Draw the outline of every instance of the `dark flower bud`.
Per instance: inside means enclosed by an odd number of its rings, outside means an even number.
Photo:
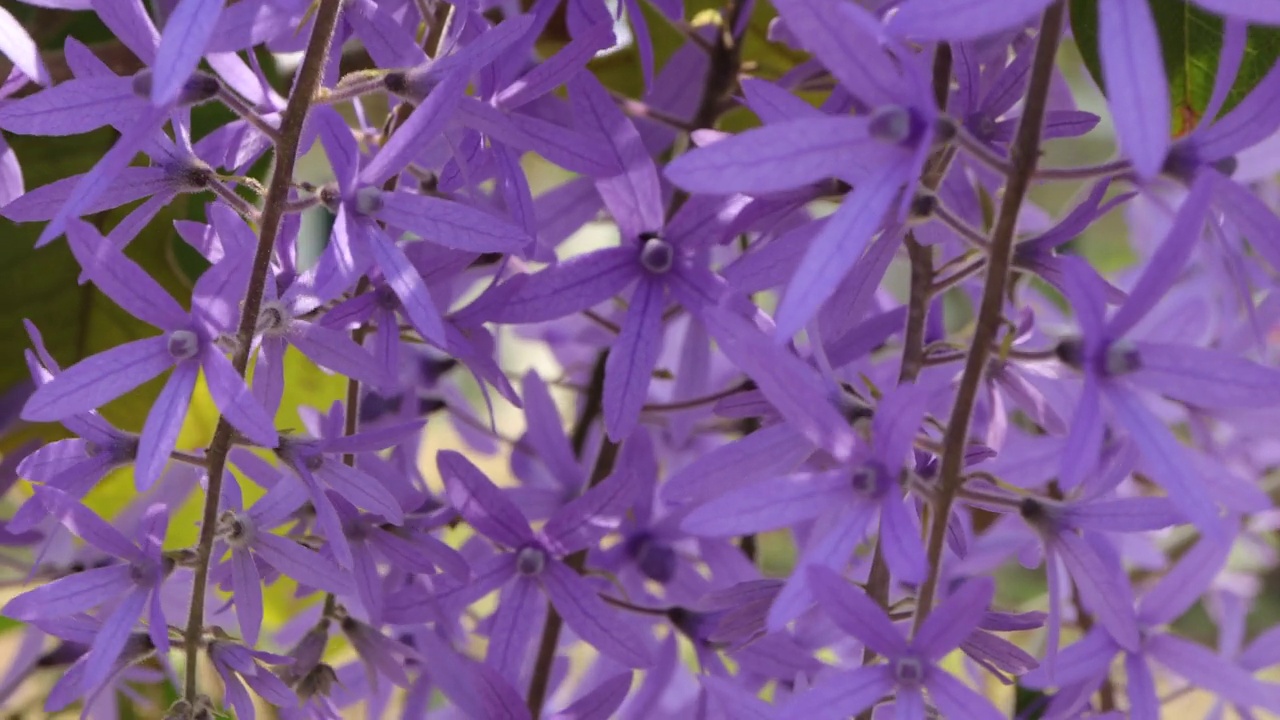
[[[318,197],[321,203],[331,211],[336,212],[341,202],[341,194],[339,188],[334,184],[327,184],[319,190]]]
[[[404,95],[408,90],[408,80],[407,73],[403,71],[394,71],[385,75],[383,81],[384,85],[389,92],[398,95]]]
[[[931,217],[938,207],[938,200],[934,194],[925,192],[918,192],[913,198],[910,204],[909,210],[911,219],[917,221],[925,220]]]
[[[1083,368],[1085,360],[1083,339],[1072,337],[1062,339],[1054,349],[1054,354],[1063,364],[1078,370]]]
[[[198,71],[185,81],[176,101],[177,106],[198,105],[215,97],[221,87],[216,77],[203,72]],[[134,94],[140,97],[149,98],[151,94],[153,78],[151,70],[143,70],[133,75],[132,86]]]
[[[301,700],[305,701],[317,696],[327,696],[338,681],[336,673],[330,665],[322,663],[317,665],[296,683],[293,688]]]

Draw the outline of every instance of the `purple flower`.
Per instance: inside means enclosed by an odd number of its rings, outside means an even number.
[[[3,611],[9,617],[29,621],[68,618],[98,607],[106,607],[101,629],[95,632],[77,692],[92,695],[108,680],[138,621],[146,614],[148,618],[148,634],[153,645],[163,653],[169,648],[167,624],[160,606],[159,587],[175,568],[175,559],[165,555],[161,549],[168,523],[168,510],[160,504],[149,508],[139,528],[141,542],[137,545],[101,518],[59,490],[43,487],[35,491],[52,515],[80,538],[120,561],[100,567],[73,574],[17,596],[6,605]]]
[[[929,398],[925,387],[903,385],[885,394],[872,417],[870,447],[856,449],[848,465],[837,470],[798,473],[737,488],[698,507],[687,515],[681,528],[694,535],[734,536],[781,528],[806,520],[817,519],[796,565],[802,568],[812,565],[841,568],[865,536],[869,525],[878,516],[881,541],[886,559],[898,580],[915,583],[923,580],[928,565],[919,538],[919,525],[902,494],[900,481]],[[792,575],[769,613],[769,629],[777,630],[804,611],[813,602],[807,573],[800,571]]]
[[[987,579],[975,579],[964,584],[939,605],[911,639],[907,640],[877,604],[830,569],[817,567],[808,570],[821,608],[839,628],[882,656],[886,662],[832,674],[806,692],[797,694],[782,707],[787,717],[844,718],[876,705],[885,694],[892,694],[899,718],[925,718],[924,691],[942,716],[960,718],[1004,718],[990,702],[935,664],[956,647],[978,627],[994,594],[994,583]]]
[[[597,596],[597,591],[564,561],[565,556],[591,546],[618,525],[619,517],[630,504],[629,479],[624,472],[612,476],[554,513],[541,530],[535,533],[518,510],[469,460],[454,451],[443,451],[436,459],[451,503],[468,523],[504,550],[475,568],[476,579],[458,598],[469,601],[502,587],[499,604],[492,621],[487,662],[510,680],[518,677],[527,644],[532,638],[528,618],[536,614],[535,598],[543,592],[570,628],[600,652],[631,667],[645,667],[650,661],[645,641]]]
[[[134,262],[109,245],[88,225],[76,221],[69,226],[69,241],[76,249],[86,273],[102,291],[131,314],[166,332],[161,336],[130,342],[85,359],[63,371],[32,394],[23,411],[24,420],[55,421],[96,409],[167,370],[174,369],[142,428],[136,459],[136,477],[139,487],[145,490],[158,477],[174,447],[200,370],[204,371],[212,396],[226,419],[255,443],[274,447],[278,438],[271,419],[254,399],[217,342],[239,320],[234,310],[247,276],[247,257],[230,256],[204,273],[195,287],[192,312],[187,312]]]

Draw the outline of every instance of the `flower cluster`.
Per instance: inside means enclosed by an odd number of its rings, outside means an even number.
[[[1264,577],[1280,563],[1268,538],[1280,455],[1280,205],[1273,148],[1280,129],[1280,64],[1259,62],[1280,23],[1275,4],[1237,0],[773,0],[727,0],[709,13],[674,1],[449,3],[444,0],[26,0],[0,12],[0,52],[11,66],[0,93],[0,189],[0,229],[37,223],[36,259],[66,250],[84,289],[105,296],[139,331],[98,353],[47,342],[54,325],[26,322],[28,383],[3,396],[3,537],[11,589],[0,613],[12,621],[0,708],[115,717],[123,703],[144,716],[330,718],[870,718],[878,708],[908,719],[1159,717],[1188,697],[1251,714],[1280,711]],[[1215,28],[1210,83],[1178,96],[1164,6]],[[84,172],[26,188],[45,138],[101,132],[113,139]],[[189,260],[188,284],[161,281],[142,239],[159,231]],[[1115,157],[1099,165],[1054,164],[1102,138],[1114,127]],[[1069,41],[1090,52],[1098,87],[1058,50]],[[63,28],[103,27],[113,40],[88,45]],[[113,413],[117,400],[142,397],[146,413]]]

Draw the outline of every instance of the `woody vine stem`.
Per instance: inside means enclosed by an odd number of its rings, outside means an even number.
[[[999,329],[1012,257],[1016,222],[1039,159],[1043,122],[1047,107],[1049,87],[1065,16],[1065,2],[1059,0],[1045,11],[1039,30],[1025,105],[1011,148],[1010,170],[992,235],[982,298],[973,336],[956,399],[946,429],[937,490],[930,516],[927,552],[929,572],[919,591],[912,631],[917,631],[932,609],[941,573],[942,557],[952,505],[963,483],[962,472],[970,422],[982,377],[990,356],[990,348]]]
[[[253,336],[259,317],[273,249],[289,199],[294,169],[306,117],[321,81],[342,5],[341,0],[320,0],[308,45],[291,94],[281,120],[278,143],[275,149],[275,166],[264,202],[259,228],[258,242],[238,328],[236,348],[231,362],[240,377],[246,374],[250,356]],[[224,472],[234,433],[225,417],[221,417],[207,451],[208,477],[201,527],[196,553],[191,605],[185,633],[186,664],[184,697],[190,703],[196,703],[198,660],[204,627],[204,606]]]

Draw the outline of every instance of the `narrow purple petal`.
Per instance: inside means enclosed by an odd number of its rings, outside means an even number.
[[[987,699],[942,669],[935,667],[928,672],[925,683],[931,698],[943,717],[968,718],[975,720],[1001,720],[1007,716],[999,710]]]
[[[642,276],[635,288],[617,340],[613,345],[606,361],[603,406],[606,430],[613,440],[620,441],[628,436],[637,424],[641,410],[648,397],[648,389],[662,344],[662,319],[665,303],[665,286],[659,279]]]
[[[514,685],[520,681],[522,668],[527,658],[529,646],[539,627],[532,621],[539,616],[544,599],[537,583],[529,578],[518,578],[503,589],[499,596],[498,606],[492,617],[489,632],[489,642],[484,661],[496,670],[505,680]]]
[[[1111,388],[1107,394],[1109,402],[1119,421],[1129,433],[1141,452],[1142,457],[1154,480],[1165,488],[1171,501],[1204,533],[1222,532],[1222,522],[1219,518],[1217,507],[1204,482],[1198,475],[1186,451],[1167,426],[1148,409],[1137,395],[1122,388]]]
[[[524,377],[522,385],[522,397],[528,428],[526,437],[533,446],[539,459],[559,482],[569,486],[580,483],[584,476],[584,472],[574,455],[564,431],[563,421],[546,385],[535,370],[530,370]]]
[[[108,125],[121,126],[135,120],[146,111],[146,101],[134,95],[131,78],[112,77],[108,78],[80,78],[68,80],[24,98],[9,100],[0,108],[0,128],[21,135],[59,136],[82,134]]]
[[[148,592],[138,588],[126,595],[120,603],[104,621],[102,627],[90,648],[81,684],[82,691],[90,695],[111,677],[116,667],[116,663],[145,609]]]
[[[274,427],[274,420],[257,401],[227,358],[223,355],[221,350],[210,344],[201,353],[201,362],[212,397],[226,419],[249,439],[258,444],[267,447],[274,447],[278,442],[279,437]]]
[[[359,179],[362,185],[380,186],[414,160],[425,144],[440,134],[447,124],[466,85],[466,77],[457,73],[448,75],[433,89],[424,102],[417,106],[406,121],[400,126],[378,153],[361,171]]]
[[[137,263],[109,244],[93,226],[77,220],[69,223],[67,230],[68,243],[85,273],[95,286],[130,314],[156,327],[167,330],[183,328],[189,323],[188,313],[149,275]]]
[[[900,164],[888,164],[860,183],[828,220],[822,231],[814,238],[788,286],[777,311],[777,336],[782,339],[791,338],[811,320],[836,290],[847,273],[861,256],[867,244],[880,226],[901,187],[902,174]]]
[[[640,273],[638,253],[634,247],[617,247],[581,255],[518,280],[522,284],[514,297],[493,310],[487,319],[500,322],[515,323],[539,322],[556,319],[591,307],[623,291]]]
[[[989,578],[975,578],[967,581],[938,605],[921,626],[913,639],[913,647],[931,661],[937,661],[956,648],[980,625],[994,596],[995,586]]]
[[[805,718],[843,718],[853,716],[872,706],[882,697],[892,692],[895,684],[889,665],[880,664],[831,675],[808,690],[793,696],[781,705],[778,717]]]
[[[915,507],[914,502],[909,499],[905,500],[894,497],[897,491],[891,491],[891,496],[880,502],[880,529],[882,544],[886,561],[896,577],[905,582],[917,583],[923,580],[929,569],[928,561],[920,539],[921,535],[919,523],[910,516]]]
[[[199,367],[194,361],[187,361],[178,364],[153,404],[140,436],[135,467],[135,480],[139,489],[147,489],[158,479],[175,447],[190,404],[191,398],[199,373]]]
[[[721,493],[734,487],[750,485],[762,480],[786,475],[813,453],[813,448],[807,440],[788,423],[780,423],[762,429],[705,453],[668,477],[661,487],[662,497],[669,501],[691,501],[702,500]]]
[[[1050,551],[1059,556],[1075,584],[1084,603],[1094,613],[1096,621],[1107,629],[1116,642],[1126,649],[1137,649],[1139,642],[1139,636],[1130,588],[1121,568],[1109,566],[1085,540],[1071,531],[1057,533]],[[1049,572],[1056,571],[1050,567]]]
[[[548,597],[565,622],[578,636],[603,654],[629,667],[641,668],[649,666],[652,661],[647,639],[639,634],[626,619],[603,602],[588,582],[560,561],[553,561],[548,563],[540,578]]]
[[[1124,663],[1129,701],[1129,720],[1158,720],[1161,716],[1161,704],[1150,668],[1143,656],[1138,654],[1125,654]]]
[[[50,77],[40,58],[39,49],[14,16],[7,10],[0,8],[0,54],[9,58],[18,69],[31,80],[43,85],[50,84]]]
[[[61,372],[50,381],[36,389],[23,408],[22,418],[31,421],[56,421],[64,417],[94,410],[123,395],[165,371],[175,363],[173,357],[169,352],[166,338],[161,336],[127,343],[82,360]]]
[[[260,534],[254,542],[253,551],[270,566],[302,585],[338,595],[347,595],[353,592],[353,585],[348,574],[323,556],[300,545],[292,539],[270,534]]]
[[[1234,539],[1230,534],[1219,537],[1207,537],[1200,540],[1177,561],[1162,578],[1143,595],[1139,605],[1139,616],[1142,623],[1148,626],[1157,626],[1171,624],[1188,610],[1209,590],[1212,583],[1225,567]]]
[[[570,706],[549,716],[549,720],[609,720],[627,697],[633,682],[633,673],[628,671],[608,678],[573,702]]]
[[[179,0],[167,20],[156,54],[152,84],[151,101],[158,106],[175,101],[184,84],[196,69],[216,28],[218,19],[224,4],[224,0]]]
[[[735,192],[750,194],[765,194],[798,188],[832,177],[849,177],[851,169],[868,169],[868,153],[875,153],[875,144],[866,135],[867,121],[859,117],[823,117],[786,121],[748,130],[694,150],[670,162],[665,172],[667,178],[681,188],[694,192],[720,194]]]
[[[132,586],[130,565],[116,564],[98,568],[90,569],[75,573],[17,596],[4,606],[3,613],[6,617],[27,621],[45,618],[61,618],[88,611],[128,591]]]
[[[908,651],[907,641],[878,604],[857,587],[851,584],[835,571],[824,567],[810,567],[808,571],[809,579],[819,605],[835,624],[868,647],[891,660],[904,656]]]
[[[589,133],[603,138],[611,156],[606,158],[617,165],[617,173],[597,179],[596,185],[606,206],[622,231],[624,242],[644,232],[659,232],[664,224],[664,208],[657,170],[635,127],[619,108],[602,85],[589,73],[579,73],[568,84],[576,123]]]
[[[532,239],[520,228],[487,212],[456,202],[401,191],[381,194],[381,207],[372,214],[392,226],[405,230],[429,242],[452,249],[481,253],[490,252],[518,253]]]
[[[1266,408],[1280,406],[1280,371],[1260,365],[1223,351],[1192,346],[1137,341],[1135,345],[1142,359],[1142,368],[1128,376],[1133,383],[1193,406],[1207,409],[1226,408]]]
[[[1155,305],[1175,283],[1192,254],[1199,239],[1209,208],[1213,183],[1210,174],[1202,174],[1195,181],[1173,221],[1169,233],[1154,254],[1124,303],[1107,324],[1107,332],[1110,337],[1119,337],[1134,327]]]
[[[1260,681],[1249,672],[1205,647],[1171,634],[1157,634],[1147,639],[1145,649],[1149,655],[1181,677],[1231,703],[1251,707],[1264,707],[1274,712],[1280,702],[1274,685]]]
[[[366,235],[374,261],[381,270],[388,284],[401,300],[403,311],[415,329],[427,340],[442,345],[445,341],[445,333],[442,318],[421,276],[399,247],[379,229],[369,228]]]
[[[897,36],[923,41],[942,40],[977,40],[996,33],[1025,27],[1051,4],[1052,0],[910,0],[901,5],[885,28]]]
[[[1104,83],[1121,147],[1141,177],[1148,178],[1155,176],[1163,166],[1169,147],[1171,109],[1158,34],[1151,8],[1147,0],[1114,0],[1099,5],[1099,42]]]
[[[437,457],[438,469],[443,479],[450,502],[475,529],[509,548],[519,548],[533,541],[533,534],[527,522],[513,503],[477,468],[464,455],[451,451],[441,451]]]
[[[236,613],[239,623],[242,637],[247,645],[253,647],[257,645],[264,611],[261,581],[256,564],[248,550],[233,550],[231,554],[232,580]]]
[[[331,459],[326,459],[318,470],[314,471],[317,478],[322,480],[340,495],[358,507],[379,515],[395,525],[401,524],[404,518],[403,511],[395,498],[385,486],[375,478],[355,468]]]
[[[682,520],[681,528],[687,533],[700,536],[727,537],[777,529],[818,516],[838,504],[851,501],[852,492],[846,472],[835,471],[822,473],[799,473],[740,487],[723,496],[700,505]]]
[[[1084,478],[1095,470],[1101,450],[1105,427],[1101,409],[1101,393],[1100,382],[1093,373],[1085,374],[1084,382],[1061,455],[1058,480],[1064,490],[1071,490],[1078,486]]]

